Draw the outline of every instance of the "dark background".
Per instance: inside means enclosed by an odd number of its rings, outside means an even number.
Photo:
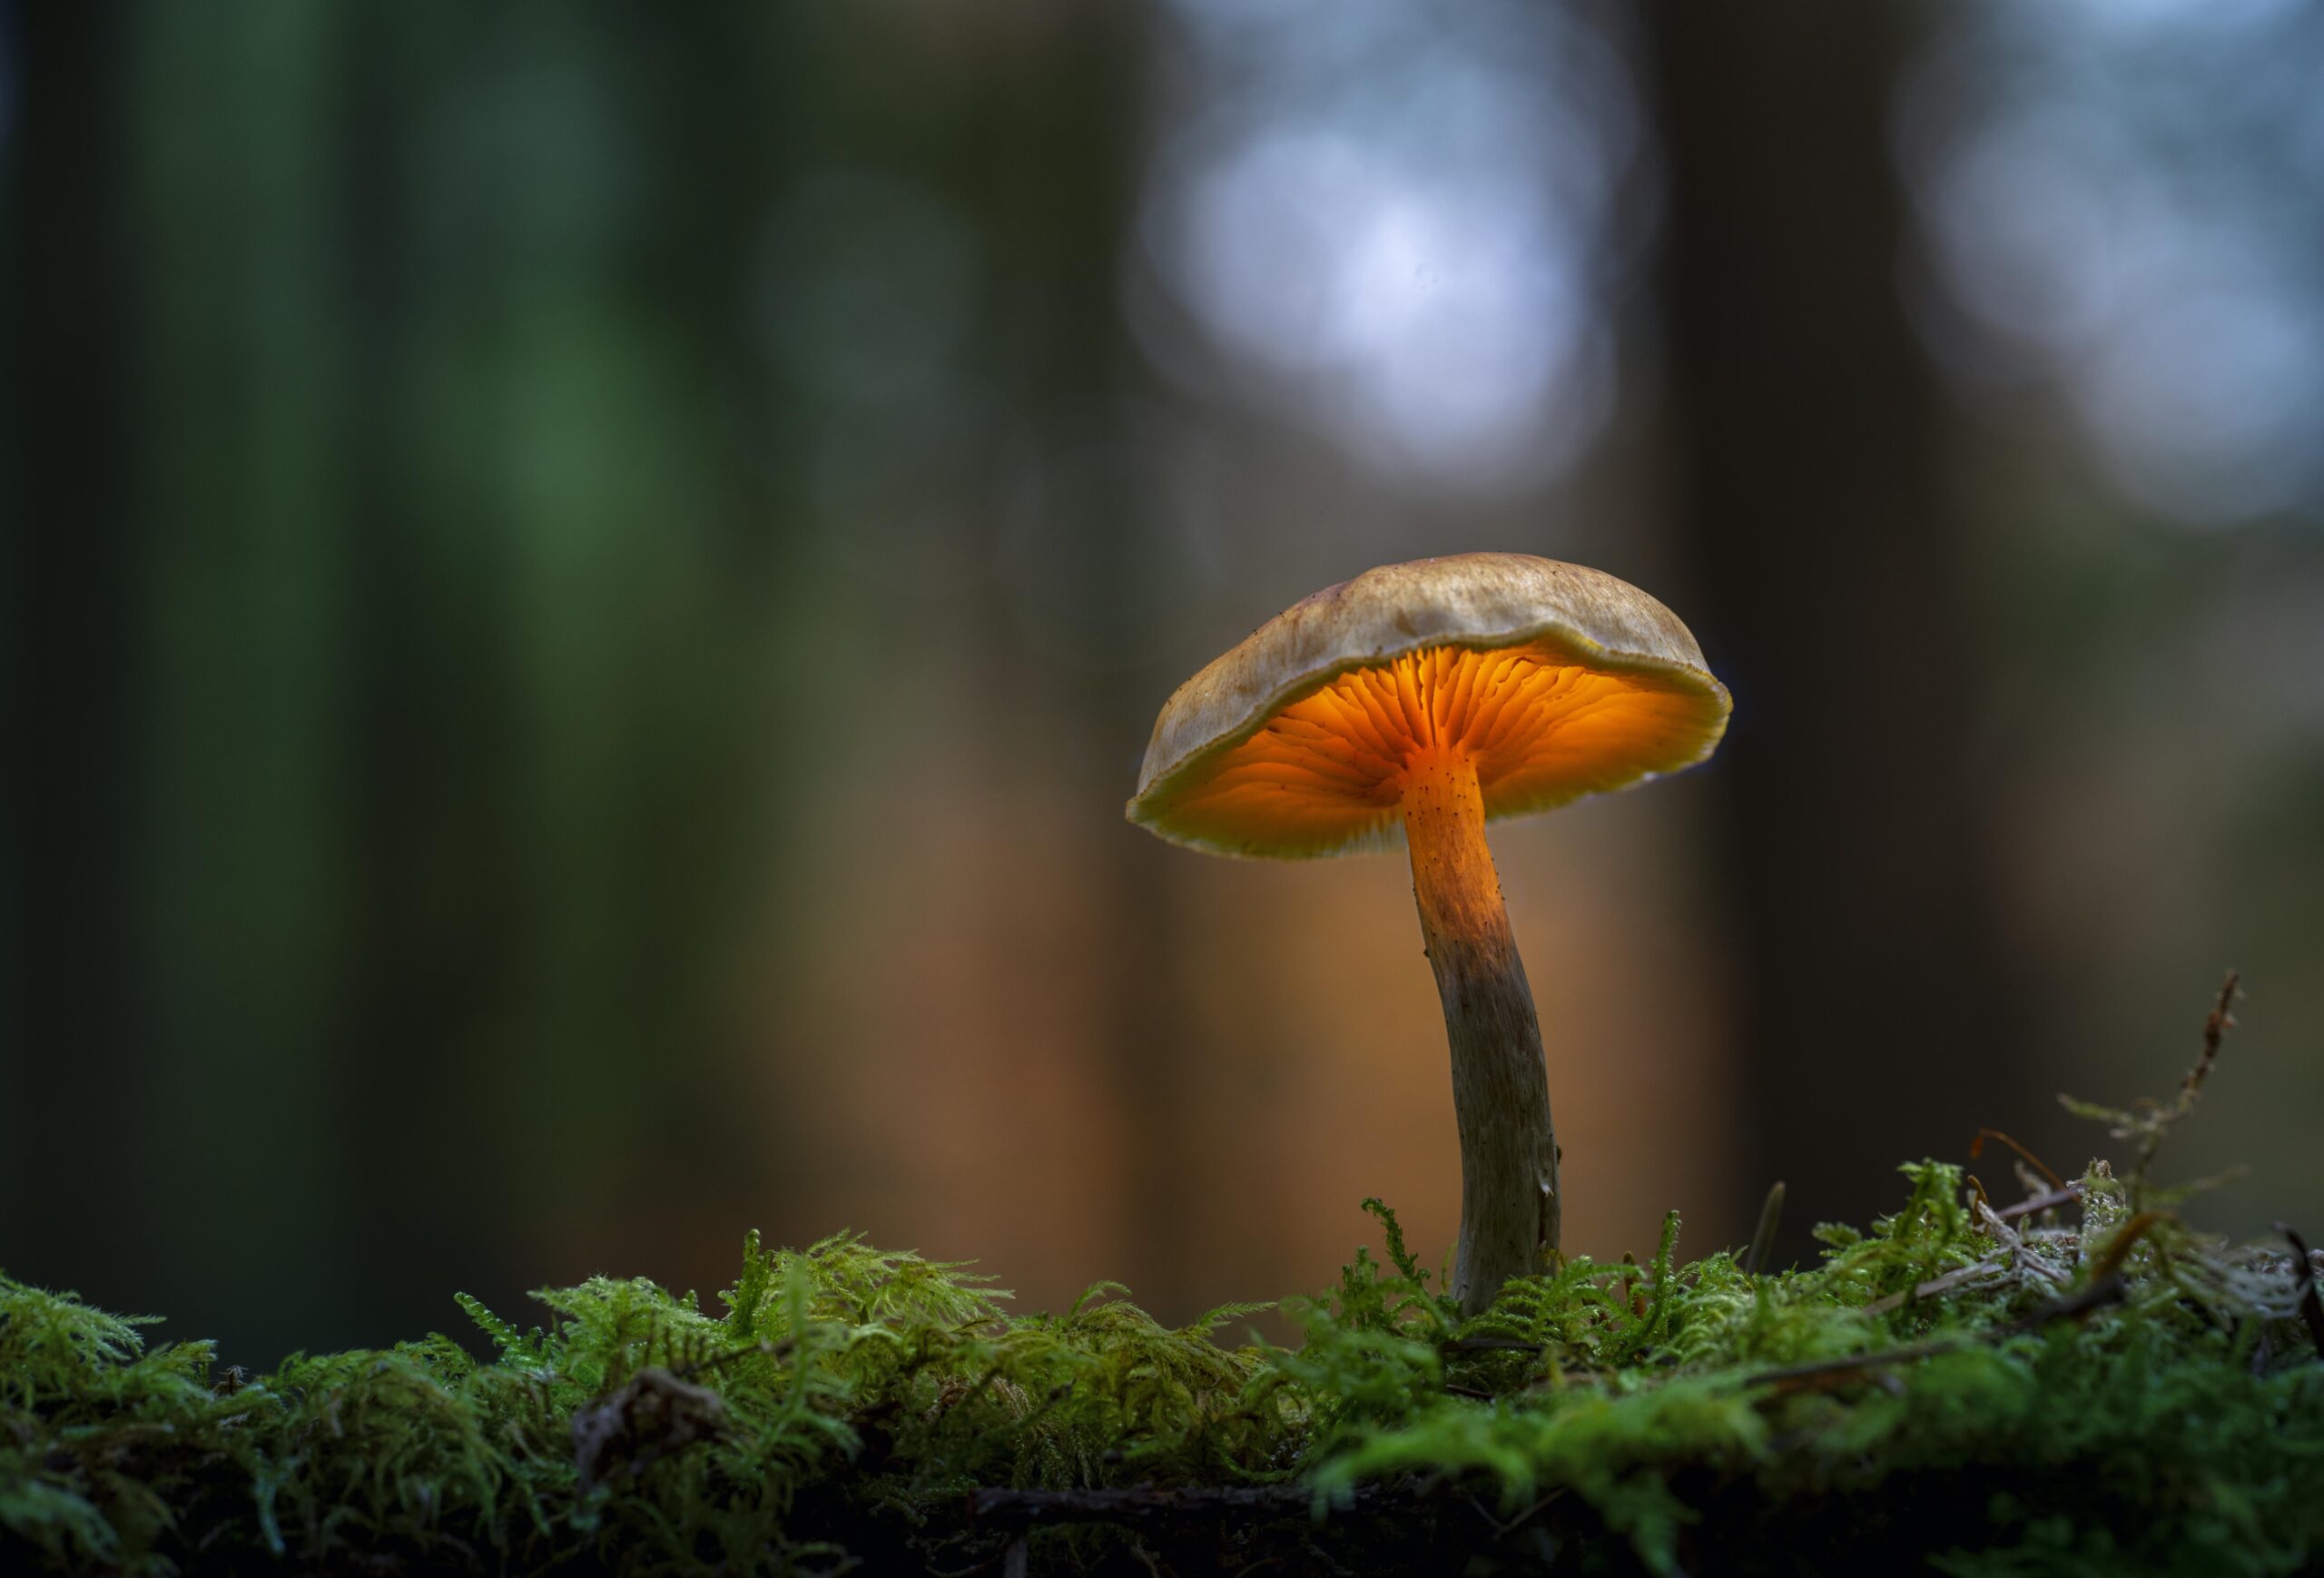
[[[1494,547],[1597,564],[1668,600],[1738,697],[1730,738],[1709,769],[1495,834],[1551,1050],[1577,1250],[1645,1249],[1674,1205],[1697,1251],[1744,1236],[1769,1180],[1790,1181],[1787,1239],[1896,1198],[1892,1165],[2002,1126],[2067,1170],[2109,1143],[2052,1101],[2169,1089],[2226,965],[2247,971],[2246,1027],[2167,1171],[2252,1170],[2194,1212],[2228,1230],[2324,1215],[2324,18],[2280,0],[1758,5],[1002,0],[661,7],[250,3],[0,8],[0,1267],[213,1336],[243,1363],[457,1324],[455,1287],[500,1305],[599,1269],[723,1287],[747,1226],[797,1243],[838,1228],[986,1264],[1036,1307],[1117,1276],[1166,1317],[1323,1283],[1387,1195],[1433,1258],[1452,1230],[1458,1169],[1437,1009],[1398,860],[1239,865],[1164,846],[1118,820],[1154,712],[1177,682],[1287,602],[1380,561]]]

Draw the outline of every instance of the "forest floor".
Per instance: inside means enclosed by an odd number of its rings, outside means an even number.
[[[1764,1267],[1778,1195],[1752,1249],[1679,1261],[1675,1214],[1647,1263],[1571,1260],[1463,1319],[1405,1248],[1393,1213],[1370,1201],[1383,1237],[1325,1293],[1283,1303],[1305,1335],[1295,1348],[1221,1341],[1262,1305],[1225,1307],[1182,1329],[1163,1328],[1108,1284],[1060,1314],[1012,1315],[985,1277],[839,1236],[795,1252],[749,1243],[720,1317],[645,1281],[601,1278],[539,1293],[548,1323],[525,1331],[462,1296],[498,1356],[483,1364],[441,1334],[387,1349],[293,1357],[263,1377],[216,1366],[207,1343],[146,1346],[134,1321],[0,1277],[0,1568],[146,1574],[268,1572],[1198,1573],[1334,1573],[1588,1572],[2276,1574],[2316,1571],[2324,1557],[2324,1320],[2314,1256],[2293,1235],[2238,1246],[2194,1232],[2148,1174],[2163,1139],[2194,1107],[2229,1022],[2223,992],[2197,1065],[2172,1102],[2084,1110],[2128,1150],[2067,1180],[2017,1157],[2006,1202],[1954,1165],[1909,1164],[1900,1208],[1860,1229],[1826,1226],[1816,1266]]]

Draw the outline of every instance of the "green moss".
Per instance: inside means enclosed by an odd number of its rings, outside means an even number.
[[[1755,1277],[1724,1251],[1682,1262],[1675,1214],[1646,1266],[1572,1260],[1462,1322],[1375,1200],[1386,1259],[1361,1248],[1334,1289],[1285,1304],[1305,1335],[1295,1348],[1218,1341],[1260,1305],[1230,1307],[1170,1330],[1103,1283],[1062,1314],[1016,1316],[983,1277],[839,1235],[803,1250],[768,1251],[753,1235],[719,1316],[645,1281],[602,1278],[539,1292],[547,1324],[525,1331],[467,1297],[458,1300],[499,1356],[481,1365],[440,1334],[388,1350],[294,1356],[263,1378],[219,1371],[205,1343],[146,1346],[138,1322],[0,1277],[0,1567],[147,1573],[351,1570],[394,1572],[968,1571],[1022,1553],[1028,1571],[1231,1570],[1275,1560],[1276,1571],[1890,1571],[1917,1565],[1953,1574],[2301,1572],[2324,1553],[2324,1367],[2299,1309],[2304,1283],[2288,1248],[2210,1240],[2161,1211],[2145,1179],[2159,1109],[2105,1115],[2142,1141],[2129,1181],[2093,1164],[2078,1203],[2004,1218],[1951,1165],[1909,1165],[1901,1208],[1861,1230],[1828,1227],[1815,1267]]]

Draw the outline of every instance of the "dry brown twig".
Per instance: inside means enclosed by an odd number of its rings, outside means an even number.
[[[1982,1198],[1974,1206],[1986,1232],[2012,1254],[2014,1267],[2022,1273],[2030,1272],[2054,1285],[2063,1286],[2071,1281],[2070,1274],[2049,1264],[2008,1222],[2006,1213],[1996,1211]]]
[[[2026,1148],[2004,1131],[1989,1128],[1980,1128],[1972,1140],[1968,1151],[1969,1159],[1974,1161],[1980,1158],[1985,1139],[1993,1139],[2005,1145],[2021,1159],[2040,1172],[2054,1188],[2065,1188],[2064,1179]]]
[[[1523,1339],[1490,1336],[1472,1336],[1450,1339],[1443,1345],[1444,1352],[1461,1353],[1500,1351],[1539,1353],[1545,1344]]]
[[[1993,1212],[1994,1217],[2004,1222],[2047,1210],[2079,1200],[2083,1193],[2082,1185],[2075,1183],[2039,1194]]]
[[[2205,1020],[2200,1054],[2182,1080],[2176,1101],[2171,1109],[2157,1110],[2144,1135],[2141,1153],[2131,1176],[2134,1185],[2141,1183],[2170,1126],[2190,1116],[2217,1061],[2226,1031],[2237,1025],[2230,1008],[2240,992],[2240,971],[2231,969],[2227,971],[2216,1001]]]
[[[2114,1109],[2061,1094],[2060,1102],[2075,1115],[2107,1124],[2111,1137],[2137,1142],[2136,1158],[2122,1178],[2132,1209],[2144,1208],[2147,1172],[2170,1129],[2191,1114],[2215,1067],[2226,1031],[2238,1024],[2230,1010],[2240,992],[2240,972],[2230,969],[2204,1023],[2199,1057],[2182,1078],[2175,1100],[2167,1106],[2144,1098],[2124,1109]]]
[[[2127,1296],[2127,1286],[2118,1273],[2110,1273],[2019,1319],[1973,1336],[1943,1338],[1877,1352],[1808,1362],[1738,1377],[1735,1385],[1748,1386],[1763,1385],[1786,1386],[1861,1371],[1868,1371],[1938,1356],[2027,1333],[2060,1319],[2083,1319],[2100,1307],[2122,1302]]]
[[[1865,1314],[1882,1314],[2000,1273],[2006,1268],[2006,1261],[1990,1258],[1950,1272],[1919,1284],[1908,1290],[1891,1295],[1863,1307]]]

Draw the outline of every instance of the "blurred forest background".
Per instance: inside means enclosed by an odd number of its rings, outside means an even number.
[[[1885,1208],[1904,1157],[1956,1158],[1991,1123],[2072,1169],[2107,1142],[2053,1103],[2170,1089],[2225,965],[2246,971],[2245,1025],[2170,1171],[2252,1170],[2194,1212],[2225,1229],[2324,1214],[2324,13],[2284,0],[1733,5],[1269,0],[904,0],[693,6],[30,3],[0,8],[0,1267],[222,1339],[239,1362],[458,1325],[454,1287],[502,1306],[596,1269],[724,1287],[747,1226],[795,1243],[842,1227],[992,1268],[1033,1307],[1118,1276],[1163,1316],[1322,1285],[1387,1197],[1433,1258],[1453,1229],[1458,1173],[1442,1029],[1400,859],[1245,865],[1168,848],[1120,820],[1153,714],[1178,681],[1293,599],[1381,561],[1494,547],[1583,561],[1637,581],[1686,617],[1738,699],[1729,742],[1709,769],[1495,835],[1550,1046],[1578,1250],[1645,1249],[1671,1206],[1697,1252],[1743,1238],[1769,1180],[1790,1181],[1789,1250],[1812,1221]]]

